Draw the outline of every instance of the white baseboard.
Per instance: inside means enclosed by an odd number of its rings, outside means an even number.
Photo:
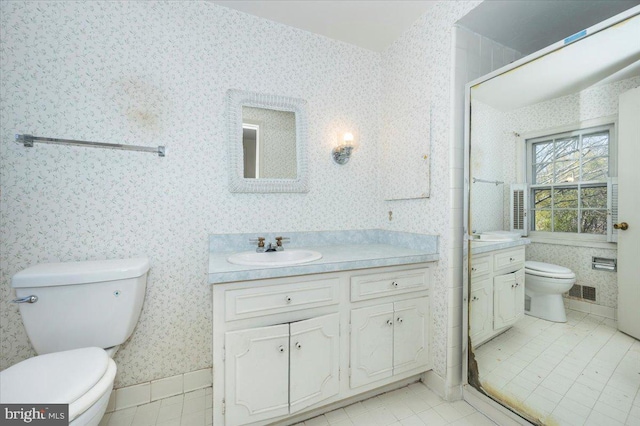
[[[432,370],[425,372],[422,376],[422,380],[425,385],[435,393],[446,400],[446,388],[445,379],[440,376]]]
[[[161,379],[115,389],[111,394],[108,406],[106,412],[137,406],[161,399],[177,395],[212,386],[212,368],[207,368]]]
[[[617,309],[575,299],[565,298],[564,300],[566,308],[577,311],[591,314],[615,320],[617,319]]]

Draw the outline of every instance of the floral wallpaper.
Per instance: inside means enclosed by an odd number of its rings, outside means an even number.
[[[42,262],[149,256],[152,265],[142,315],[133,336],[117,353],[117,388],[212,366],[211,289],[207,284],[208,236],[214,233],[369,229],[379,227],[383,209],[376,180],[380,106],[380,54],[205,2],[91,1],[28,2],[4,1],[0,3],[1,130],[0,267],[0,370],[34,355],[12,297],[10,276],[27,267]],[[302,98],[308,102],[310,192],[305,194],[233,194],[228,191],[226,92],[230,88]],[[147,153],[38,144],[30,149],[14,143],[16,133],[54,137],[167,147],[166,158]],[[356,131],[361,144],[349,165],[336,166],[329,155],[339,132]]]

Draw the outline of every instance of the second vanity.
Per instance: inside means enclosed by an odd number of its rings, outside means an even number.
[[[525,298],[525,246],[531,242],[527,239],[521,238],[515,241],[501,242],[472,242],[470,298],[469,312],[470,320],[469,336],[476,347],[504,332],[524,316]]]
[[[360,395],[423,373],[431,368],[430,342],[431,312],[430,292],[433,268],[437,259],[437,237],[372,230],[341,233],[301,233],[291,236],[292,244],[319,251],[323,259],[295,266],[264,268],[229,264],[226,260],[230,252],[211,252],[209,281],[213,286],[213,363],[214,367],[213,424],[229,426],[279,423],[286,424],[289,418]],[[246,244],[245,235],[239,236],[212,236],[212,249],[220,244]],[[321,244],[309,248],[307,237]]]

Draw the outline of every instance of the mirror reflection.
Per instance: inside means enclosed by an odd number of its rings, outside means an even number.
[[[469,334],[472,350],[469,366],[469,382],[480,386],[484,391],[535,424],[640,424],[640,315],[640,293],[636,292],[640,267],[635,257],[640,243],[629,232],[620,227],[623,221],[640,223],[640,212],[634,206],[640,174],[633,148],[640,141],[637,112],[640,108],[640,44],[610,46],[611,32],[618,32],[616,40],[640,35],[640,17],[634,17],[621,26],[615,26],[471,88],[470,181],[470,224],[472,232],[469,291]],[[572,70],[566,74],[554,70]]]
[[[244,178],[257,179],[296,179],[297,173],[296,125],[294,112],[244,106],[242,108],[243,154]]]

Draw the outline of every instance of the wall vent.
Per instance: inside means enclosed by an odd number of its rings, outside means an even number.
[[[569,291],[569,296],[572,297],[578,298],[582,298],[582,286],[575,284],[574,284],[572,288]]]
[[[582,298],[586,300],[595,301],[596,301],[596,289],[593,287],[586,286],[582,286]]]

